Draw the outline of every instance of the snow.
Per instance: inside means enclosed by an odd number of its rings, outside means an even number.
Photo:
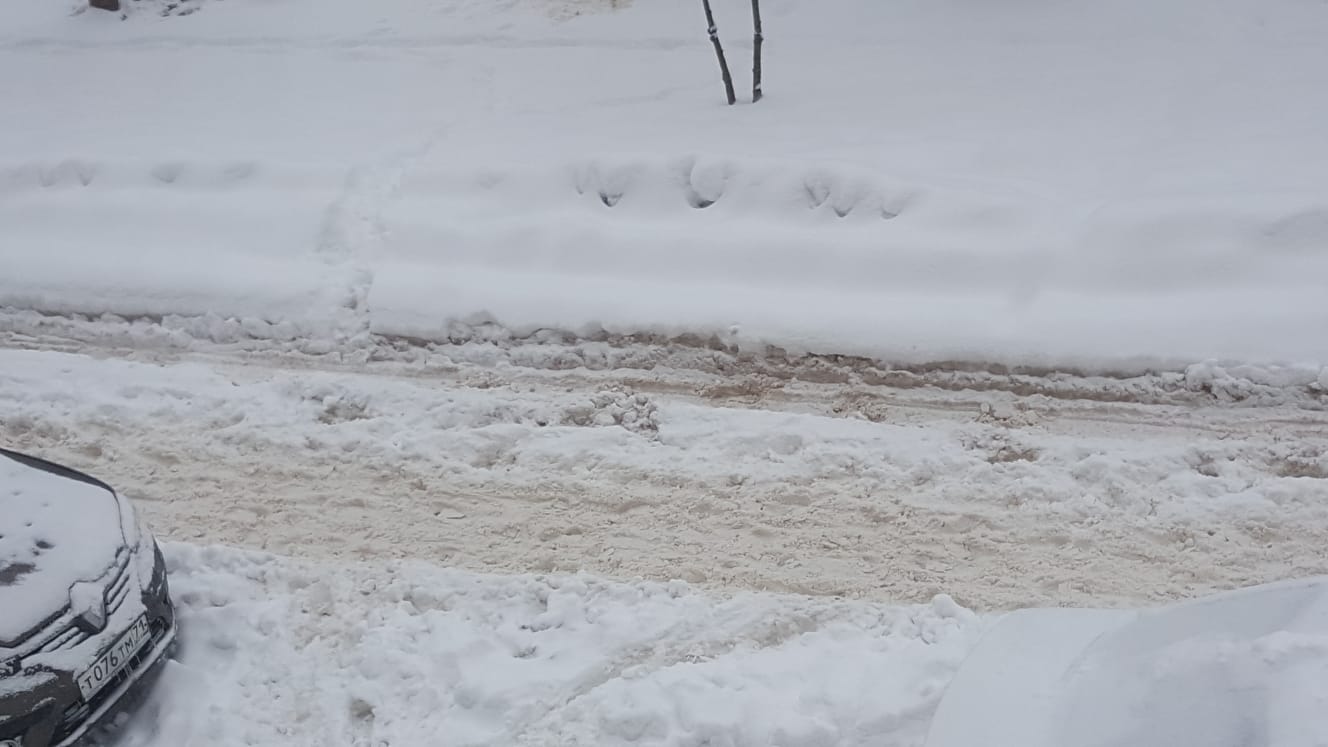
[[[198,2],[190,15],[161,17],[162,3],[133,3],[126,19],[28,0],[13,8],[0,35],[0,58],[9,67],[43,72],[0,80],[0,98],[25,115],[0,145],[0,307],[49,313],[236,320],[250,335],[338,342],[365,333],[446,342],[456,321],[493,320],[520,337],[547,328],[592,335],[714,336],[744,348],[859,355],[909,364],[952,360],[1139,372],[1201,363],[1303,366],[1322,377],[1328,305],[1324,288],[1328,201],[1319,172],[1328,113],[1316,93],[1328,83],[1323,9],[1300,0],[1196,2],[947,3],[783,0],[766,9],[766,101],[725,108],[694,2],[338,2]],[[743,80],[748,10],[738,2],[718,2],[719,27]]]
[[[1088,610],[1025,610],[1007,616],[991,628],[951,682],[928,736],[927,747],[958,747],[979,742],[997,747],[1051,747],[1070,743],[1103,747],[1203,744],[1313,745],[1328,739],[1328,726],[1320,714],[1328,691],[1323,684],[1328,665],[1328,577],[1270,584],[1143,612]],[[1001,682],[1030,683],[1031,687],[1002,689]]]
[[[1081,723],[1104,718],[1092,738],[1120,737],[1139,693],[1158,719],[1218,673],[1275,685],[1268,745],[1314,743],[1324,646],[1320,634],[1277,618],[1248,636],[1164,639],[1166,677],[1117,644],[1152,604],[1328,572],[1328,292],[1327,156],[1328,11],[1306,0],[976,2],[972,0],[765,0],[765,101],[724,107],[698,4],[689,0],[133,0],[118,17],[63,0],[16,0],[0,31],[0,94],[8,113],[0,143],[0,440],[107,478],[164,539],[185,644],[122,745],[271,745],[921,745],[949,733],[995,740],[998,720],[1065,705],[1064,660],[1100,654]],[[741,91],[746,87],[748,3],[713,0]],[[1051,735],[1057,723],[1027,718],[1020,734]]]
[[[451,745],[856,745],[961,747],[981,735],[985,744],[1008,746],[1175,744],[1178,739],[1225,745],[1245,737],[1275,747],[1317,744],[1324,736],[1320,705],[1325,661],[1324,578],[1269,586],[1152,610],[1029,610],[983,619],[941,595],[928,604],[904,606],[791,595],[703,593],[683,582],[608,581],[584,574],[496,576],[444,569],[415,561],[318,564],[233,549],[171,543],[166,549],[183,631],[181,656],[167,666],[161,686],[124,731],[124,747],[176,744],[429,744],[445,733]]]
[[[435,743],[443,734],[454,745],[602,745],[655,744],[918,745],[946,682],[984,626],[970,611],[747,593],[719,595],[701,593],[684,583],[612,582],[580,574],[493,576],[443,569],[417,562],[316,564],[217,547],[169,544],[166,548],[174,592],[181,604],[182,650],[138,720],[130,722],[123,747],[176,744],[403,745]]]
[[[94,472],[134,499],[152,527],[167,538],[229,544],[306,557],[426,559],[481,571],[577,570],[702,584],[922,602],[941,592],[981,609],[1070,604],[1132,605],[1286,578],[1290,573],[1328,573],[1320,548],[1328,541],[1324,478],[1328,473],[1325,413],[1295,405],[1145,404],[1102,399],[1103,391],[1085,388],[1075,398],[1024,397],[1005,391],[915,389],[842,382],[782,381],[733,367],[715,374],[673,369],[529,369],[505,361],[479,365],[438,352],[404,361],[348,362],[271,352],[260,356],[213,347],[184,355],[145,352],[138,361],[45,351],[0,350],[0,437]]]
[[[1059,609],[1025,609],[1012,612],[993,623],[947,685],[946,693],[934,714],[925,747],[961,747],[975,743],[1027,747],[1045,744],[1057,724],[1057,707],[1067,699],[1066,675],[1076,660],[1095,640],[1136,620],[1140,613],[1131,610]],[[1093,736],[1076,734],[1073,742]]]
[[[0,453],[0,492],[5,504],[0,516],[0,610],[0,645],[15,642],[52,614],[71,604],[70,590],[77,582],[99,580],[114,563],[117,551],[125,544],[119,528],[119,511],[115,498],[102,488],[37,469]]]

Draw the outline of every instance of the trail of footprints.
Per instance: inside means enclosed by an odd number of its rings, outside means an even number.
[[[578,195],[590,196],[606,208],[616,208],[626,196],[636,191],[675,194],[679,202],[699,211],[723,206],[742,190],[745,202],[768,201],[770,210],[779,212],[800,201],[809,212],[829,211],[838,218],[873,217],[884,220],[896,218],[911,197],[907,194],[892,194],[862,179],[809,173],[800,176],[776,172],[763,181],[744,180],[736,168],[728,164],[699,166],[695,161],[684,160],[666,169],[636,165],[606,168],[595,165],[575,169],[574,187]],[[0,167],[0,194],[39,189],[92,187],[101,184],[159,186],[229,187],[241,185],[257,176],[260,166],[251,160],[219,163],[172,161],[149,164],[108,163],[76,158],[55,162],[31,163]]]
[[[574,187],[578,195],[592,196],[607,209],[617,207],[624,197],[635,190],[654,190],[662,184],[677,194],[681,201],[693,209],[704,210],[723,204],[728,191],[742,188],[734,185],[738,173],[730,166],[699,168],[695,161],[687,160],[666,171],[644,166],[626,166],[606,169],[593,165],[575,169]],[[872,215],[884,221],[898,217],[911,196],[907,194],[894,195],[857,179],[811,173],[798,177],[775,175],[771,183],[751,186],[771,199],[771,210],[780,210],[788,195],[799,195],[808,211],[829,210],[838,218],[847,218],[852,215]]]
[[[258,164],[248,161],[212,163],[170,161],[147,165],[109,164],[85,159],[67,159],[52,163],[31,163],[0,167],[0,192],[16,192],[31,189],[50,189],[66,187],[91,187],[100,182],[121,184],[130,183],[170,185],[186,183],[197,186],[227,186],[242,183],[254,177],[258,170]]]

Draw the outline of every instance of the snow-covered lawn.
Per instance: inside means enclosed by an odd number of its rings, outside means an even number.
[[[66,1],[22,0],[9,7],[0,34],[0,65],[26,73],[0,78],[0,99],[9,112],[0,157],[0,306],[66,313],[237,318],[248,335],[326,339],[372,332],[436,340],[456,335],[455,321],[495,320],[520,336],[548,327],[580,333],[698,335],[729,344],[876,356],[904,362],[971,361],[1139,370],[1216,358],[1320,367],[1327,363],[1328,191],[1322,180],[1328,129],[1328,12],[1303,0],[1070,0],[1054,3],[893,0],[766,0],[767,99],[758,106],[724,107],[697,1],[389,0],[378,2],[191,0],[198,12],[161,18],[160,3],[132,0],[126,21],[94,12],[71,16]],[[749,27],[746,0],[717,0],[719,24],[744,81]]]

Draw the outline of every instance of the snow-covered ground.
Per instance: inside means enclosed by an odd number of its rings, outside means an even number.
[[[519,337],[547,328],[582,334],[697,335],[733,345],[870,356],[913,364],[952,361],[1138,370],[1218,359],[1308,366],[1312,380],[1327,361],[1328,189],[1324,187],[1328,13],[1304,0],[977,2],[969,0],[766,0],[766,101],[725,108],[698,3],[691,0],[392,0],[385,2],[189,0],[190,15],[161,17],[162,2],[134,0],[124,21],[104,13],[69,14],[69,1],[20,0],[0,27],[0,61],[7,70],[41,71],[0,79],[0,99],[13,116],[0,143],[0,307],[67,313],[236,318],[247,335],[328,339],[363,333],[451,340],[457,321],[495,321]],[[748,2],[717,0],[719,22],[741,83],[747,79]]]
[[[1178,390],[1199,400],[1149,404],[1097,401],[1087,387],[1082,399],[862,383],[783,381],[765,375],[660,369],[548,370],[467,363],[439,352],[417,361],[346,363],[289,355],[134,353],[156,362],[99,359],[56,351],[0,351],[0,436],[97,472],[139,500],[154,526],[173,539],[233,544],[300,556],[347,558],[422,558],[483,570],[575,570],[740,587],[921,602],[940,592],[985,609],[1040,604],[1126,604],[1179,597],[1327,570],[1328,413],[1292,405],[1224,405],[1210,394]],[[1163,398],[1167,390],[1136,381],[1139,391]]]
[[[746,593],[720,598],[699,593],[684,583],[612,582],[585,576],[484,576],[409,562],[314,564],[219,548],[173,545],[167,554],[182,612],[183,646],[180,662],[171,664],[155,697],[125,734],[124,747],[179,745],[601,745],[920,745],[946,682],[984,627],[979,620],[944,597],[912,607]]]
[[[1328,193],[1321,171],[1328,158],[1328,6],[1305,0],[1001,0],[765,0],[767,100],[726,108],[698,3],[691,0],[127,0],[123,16],[89,11],[71,0],[14,0],[0,23],[0,124],[0,442],[93,471],[133,497],[168,546],[186,645],[123,743],[137,747],[192,745],[921,745],[944,686],[1002,611],[1031,605],[1130,608],[1328,570]],[[741,90],[751,45],[746,0],[713,0]]]
[[[0,438],[107,477],[129,496],[170,545],[173,578],[184,613],[185,647],[147,708],[125,733],[128,745],[427,745],[444,733],[448,744],[921,745],[946,683],[1001,610],[1027,606],[1137,606],[1270,581],[1328,573],[1325,486],[1328,415],[1301,402],[1230,401],[1180,382],[1118,381],[1115,401],[1093,380],[1061,382],[1073,396],[828,380],[824,383],[694,369],[546,369],[513,365],[495,345],[489,366],[466,361],[481,352],[472,344],[459,351],[401,351],[401,361],[220,349],[0,350]]]

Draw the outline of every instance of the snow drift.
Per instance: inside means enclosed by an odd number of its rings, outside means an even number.
[[[1086,747],[1148,747],[1179,744],[1296,746],[1322,744],[1328,735],[1322,709],[1328,672],[1328,578],[1318,577],[1250,588],[1159,609],[1133,613],[1119,610],[1023,610],[1003,618],[981,642],[957,674],[938,710],[926,747],[961,747],[978,743],[1000,747],[1057,747],[1071,744]]]
[[[616,583],[584,575],[496,576],[465,573],[409,562],[321,565],[222,548],[173,544],[165,547],[180,612],[182,649],[142,713],[127,726],[122,747],[182,745],[432,745],[599,745],[664,744],[917,745],[944,686],[983,624],[981,620],[942,596],[934,604],[906,607],[759,594],[705,595],[682,583]]]

